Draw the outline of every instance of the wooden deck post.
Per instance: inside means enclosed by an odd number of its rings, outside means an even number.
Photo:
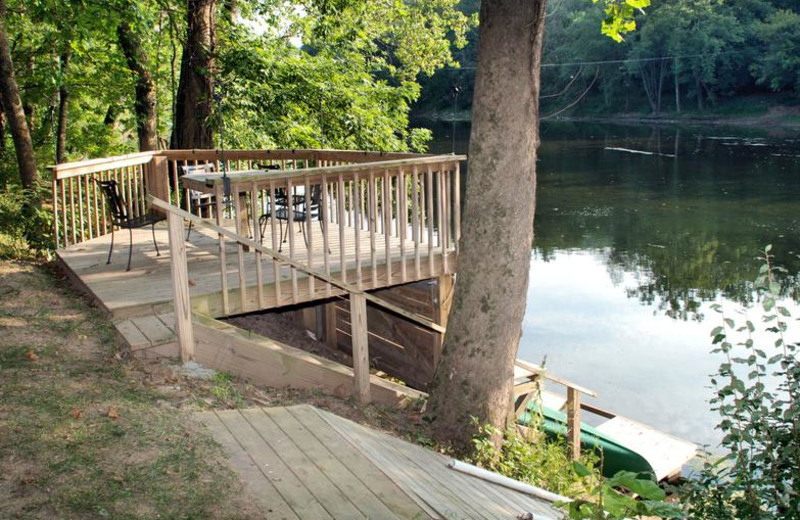
[[[145,182],[147,189],[147,193],[165,201],[170,201],[169,177],[168,166],[168,161],[166,157],[159,155],[154,155],[148,164],[146,164],[145,175]],[[156,210],[163,214],[164,210]],[[179,190],[178,185],[174,189]]]
[[[567,437],[570,453],[573,460],[577,460],[580,456],[580,414],[581,410],[580,399],[580,392],[574,388],[568,386],[567,391]]]
[[[446,328],[450,311],[452,304],[452,296],[454,288],[454,276],[450,274],[445,274],[438,277],[434,290],[435,291],[433,299],[434,309],[434,321],[438,324]],[[444,333],[439,334],[438,340],[434,346],[433,358],[434,371],[437,366],[441,358],[444,339]]]
[[[366,299],[363,293],[350,293],[351,333],[354,376],[354,393],[359,403],[363,405],[371,402],[368,342],[367,319]]]
[[[168,226],[171,270],[176,323],[176,329],[182,362],[194,360],[194,340],[191,315],[191,306],[189,290],[186,249],[184,239],[183,218],[169,211],[168,216]]]
[[[325,342],[329,347],[334,349],[338,348],[337,329],[337,317],[336,302],[324,303],[324,338]]]

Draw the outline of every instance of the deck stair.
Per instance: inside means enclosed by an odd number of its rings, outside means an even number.
[[[134,355],[138,357],[146,357],[161,356],[172,357],[178,355],[177,338],[175,331],[175,316],[173,312],[168,313],[143,315],[129,318],[118,318],[113,321],[117,336],[130,351]]]

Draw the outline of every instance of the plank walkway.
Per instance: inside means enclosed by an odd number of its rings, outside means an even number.
[[[230,462],[271,519],[473,519],[477,520],[514,519],[519,515],[530,512],[538,519],[559,519],[563,515],[546,502],[449,469],[447,457],[307,405],[289,407],[203,412],[195,414],[222,446]]]
[[[112,235],[106,235],[58,250],[57,256],[69,275],[113,317],[122,318],[165,313],[172,310],[171,276],[166,224],[156,225],[156,240],[162,255],[157,257],[149,228],[133,230],[133,255],[131,271],[125,272],[128,250],[128,233],[124,230],[117,232],[111,264],[105,264]],[[331,238],[327,255],[330,272],[367,290],[436,277],[442,272],[442,248],[429,248],[427,243],[421,243],[416,249],[410,239],[406,239],[402,253],[399,237],[375,233],[374,260],[370,233],[362,229],[358,234],[358,249],[355,229],[347,226],[342,230],[344,254],[340,252],[339,229],[335,224],[330,224],[328,233]],[[222,317],[219,244],[216,234],[195,226],[186,244],[192,308],[212,317]],[[312,285],[303,273],[298,273],[294,281],[289,266],[281,266],[276,278],[272,260],[264,257],[261,262],[267,309],[325,298],[325,284],[318,282]],[[238,293],[240,281],[238,267],[237,245],[231,241],[226,241],[227,284],[230,292],[230,314],[248,312],[256,308],[256,255],[252,252],[243,254],[246,295],[253,308],[240,309]],[[316,223],[312,226],[311,266],[324,271],[325,253],[320,226]],[[293,230],[294,259],[308,264],[309,253],[295,223]],[[448,252],[449,271],[455,269],[455,253]],[[272,245],[271,230],[268,225],[263,244]],[[283,253],[289,256],[290,246],[288,241],[283,246]],[[280,285],[280,299],[275,282],[277,278]]]

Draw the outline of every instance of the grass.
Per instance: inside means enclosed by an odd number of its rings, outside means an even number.
[[[0,404],[0,518],[258,518],[262,516],[241,499],[241,484],[222,462],[223,456],[214,442],[191,422],[188,410],[175,406],[168,394],[147,383],[137,363],[123,360],[116,352],[112,329],[104,318],[67,293],[65,288],[44,267],[4,261],[0,270]]]
[[[425,438],[426,427],[417,415],[376,407],[359,408],[350,400],[342,400],[316,392],[302,392],[256,387],[230,375],[219,373],[209,380],[189,378],[176,362],[128,360],[118,349],[110,322],[83,300],[46,264],[0,260],[0,518],[38,519],[61,518],[266,519],[266,512],[257,509],[243,484],[228,467],[223,452],[191,415],[196,410],[310,403],[358,421],[389,430],[409,439]]]

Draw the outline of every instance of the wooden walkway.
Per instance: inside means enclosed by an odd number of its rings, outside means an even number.
[[[440,454],[376,431],[307,405],[284,408],[267,408],[206,412],[195,414],[224,449],[232,465],[272,519],[439,519],[512,520],[525,513],[532,513],[536,519],[555,519],[564,516],[549,503],[452,470],[447,467],[449,459]]]
[[[162,255],[157,257],[149,228],[133,230],[134,248],[131,271],[125,272],[128,250],[128,233],[124,230],[117,232],[111,265],[105,264],[112,235],[106,235],[58,250],[57,255],[69,274],[95,299],[98,304],[116,318],[126,318],[171,312],[172,308],[172,287],[166,224],[156,225],[156,238]],[[325,253],[320,225],[313,223],[310,255],[296,224],[290,237],[294,243],[291,248],[288,240],[282,247],[287,256],[294,250],[292,258],[323,271],[326,256],[331,273],[365,289],[372,289],[437,277],[443,270],[442,249],[429,247],[427,243],[414,244],[407,240],[402,248],[398,237],[376,234],[374,247],[369,232],[360,231],[356,248],[356,229],[345,226],[340,233],[335,224],[330,224],[329,234],[334,237],[329,244],[330,251]],[[190,240],[186,242],[189,281],[193,309],[212,317],[225,316],[222,307],[219,244],[216,234],[193,227]],[[266,309],[326,298],[326,285],[316,280],[312,286],[306,276],[284,265],[276,270],[271,259],[261,259]],[[243,255],[246,295],[253,308],[242,309],[238,295],[240,284],[236,243],[226,241],[227,282],[230,293],[230,316],[256,309],[256,255],[251,252]],[[450,250],[446,255],[449,272],[455,272],[455,253]],[[263,244],[272,245],[271,229],[268,225]]]

